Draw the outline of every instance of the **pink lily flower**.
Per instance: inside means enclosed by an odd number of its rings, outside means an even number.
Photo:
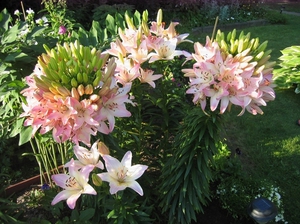
[[[140,69],[141,73],[141,76],[139,78],[142,84],[143,83],[147,83],[154,88],[155,88],[155,85],[154,81],[162,77],[164,75],[159,74],[157,75],[153,75],[154,71],[152,70],[146,70]]]
[[[118,81],[119,82],[124,85],[127,83],[129,83],[133,82],[133,80],[140,76],[139,70],[140,66],[140,64],[136,63],[134,63],[132,59],[126,58],[122,59],[124,60],[117,60],[116,62],[117,64],[115,77]]]
[[[77,199],[82,195],[80,194],[88,194],[95,195],[97,194],[93,187],[89,184],[88,185],[89,175],[92,170],[93,170],[94,166],[88,166],[80,171],[77,171],[77,170],[74,164],[74,161],[71,161],[71,163],[69,167],[69,174],[60,174],[52,175],[52,179],[56,184],[57,185],[64,189],[64,190],[58,193],[53,200],[51,204],[52,205],[54,205],[63,200],[66,200],[67,204],[68,205],[70,209],[74,209],[76,204]]]
[[[102,155],[105,162],[106,168],[108,172],[97,174],[103,181],[109,182],[110,188],[110,194],[114,194],[121,190],[123,190],[128,187],[132,189],[142,196],[143,194],[143,190],[140,185],[136,180],[141,176],[148,167],[149,166],[137,164],[132,166],[131,161],[132,163],[132,154],[129,150],[124,156],[121,162],[114,158],[109,155]]]
[[[119,88],[116,94],[112,94],[109,98],[104,98],[103,96],[103,106],[101,109],[99,114],[101,114],[102,118],[106,118],[108,120],[109,124],[109,128],[110,132],[114,129],[115,121],[115,117],[130,117],[131,113],[127,110],[124,103],[126,102],[129,103],[133,103],[128,98],[127,93],[130,91],[131,87],[131,83],[127,83],[127,84],[122,87],[124,88]]]
[[[141,64],[149,59],[146,57],[148,56],[148,52],[147,41],[145,40],[143,40],[140,44],[138,48],[130,48],[129,50],[130,56],[129,54],[128,58],[132,58],[136,63]]]

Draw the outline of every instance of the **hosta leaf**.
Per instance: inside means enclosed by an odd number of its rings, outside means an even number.
[[[10,19],[11,21],[11,16],[8,12],[7,9],[3,9],[0,14],[0,34],[1,34],[6,30],[8,30]]]
[[[112,35],[116,35],[117,33],[117,26],[116,26],[114,17],[110,15],[107,15],[106,20],[106,27],[109,33],[110,32]]]

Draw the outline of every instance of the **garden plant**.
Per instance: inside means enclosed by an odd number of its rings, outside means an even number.
[[[226,33],[217,29],[218,17],[214,18],[215,27],[202,44],[187,33],[179,33],[177,29],[181,24],[177,22],[165,22],[161,8],[151,20],[148,10],[141,12],[130,9],[124,13],[106,14],[105,22],[93,20],[89,29],[75,22],[64,1],[44,1],[43,17],[35,21],[35,12],[31,10],[15,11],[15,21],[5,8],[1,13],[0,22],[1,44],[0,70],[1,128],[1,139],[5,140],[19,136],[19,145],[29,145],[36,160],[40,172],[43,204],[52,216],[50,221],[42,217],[44,223],[69,223],[74,222],[97,223],[191,223],[197,220],[198,214],[203,213],[210,200],[216,197],[235,220],[248,220],[242,209],[255,197],[264,196],[273,201],[280,212],[274,221],[285,223],[281,188],[266,180],[256,181],[241,171],[239,162],[232,156],[225,136],[226,122],[233,117],[263,116],[263,108],[276,98],[273,72],[276,62],[271,60],[271,51],[268,47],[268,40],[262,41],[249,32],[233,30]],[[285,64],[285,56],[281,56],[284,72],[279,69],[277,79],[290,84],[299,82],[289,81],[289,75],[298,65]],[[1,208],[1,219],[6,222],[18,220],[22,211],[16,212],[13,217]],[[224,24],[232,8],[223,6],[218,12]],[[212,186],[219,182],[215,188],[216,194],[213,193]],[[289,53],[287,48],[283,53]]]

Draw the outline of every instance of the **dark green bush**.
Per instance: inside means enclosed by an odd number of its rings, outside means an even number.
[[[287,23],[287,19],[282,13],[275,11],[268,11],[266,14],[265,18],[266,18],[269,23],[274,24],[285,24]]]

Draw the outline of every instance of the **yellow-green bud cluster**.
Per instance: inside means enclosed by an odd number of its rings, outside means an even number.
[[[73,42],[75,43],[64,43],[63,45],[57,44],[56,49],[50,49],[45,45],[46,54],[44,53],[38,57],[38,64],[44,75],[40,76],[35,76],[36,85],[46,92],[51,92],[56,97],[76,96],[76,98],[85,95],[91,95],[99,89],[98,86],[103,77],[104,69],[103,68],[107,61],[109,56],[108,54],[101,54],[101,51],[88,47],[80,45],[78,41]],[[52,95],[48,93],[49,97]]]
[[[276,62],[269,61],[272,50],[266,50],[268,42],[267,40],[262,43],[259,42],[259,38],[251,38],[250,33],[248,33],[245,35],[243,31],[237,36],[235,28],[233,31],[229,32],[225,39],[225,34],[219,30],[218,31],[216,36],[216,40],[224,53],[230,54],[234,56],[238,55],[242,55],[244,57],[249,56],[253,57],[250,62],[255,62],[257,63],[255,67],[254,74],[255,75],[260,73],[267,74],[272,72],[274,66],[275,66]]]

